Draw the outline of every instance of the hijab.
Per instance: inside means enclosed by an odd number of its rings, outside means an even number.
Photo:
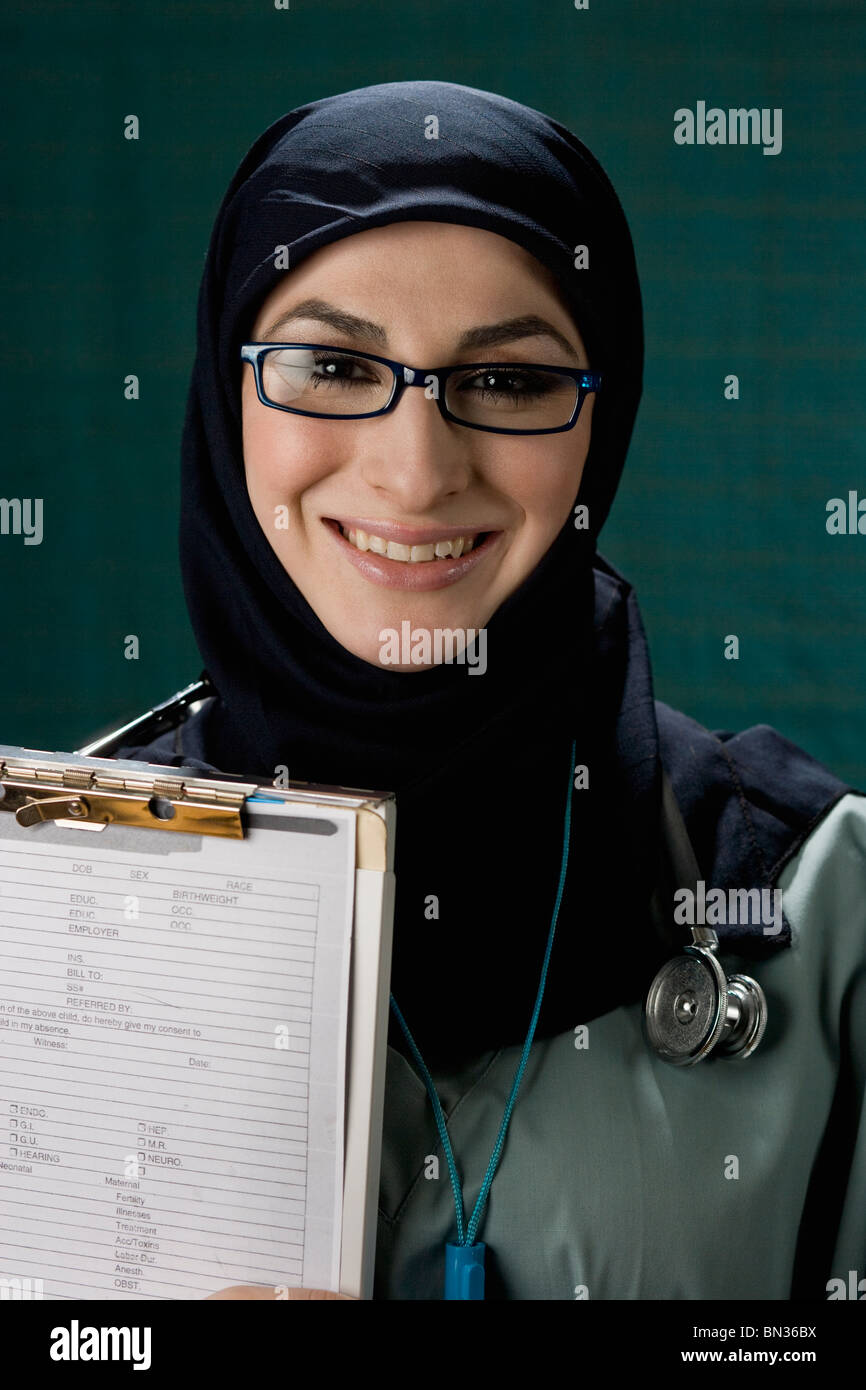
[[[272,778],[282,765],[294,780],[394,791],[397,805],[393,994],[429,1066],[524,1040],[531,1015],[558,885],[573,738],[579,763],[589,767],[589,789],[574,792],[568,875],[537,1037],[563,1031],[617,1001],[624,984],[589,991],[588,981],[622,921],[632,924],[646,906],[649,871],[624,876],[623,862],[636,852],[647,862],[652,833],[632,825],[635,787],[615,734],[628,673],[629,621],[623,602],[608,603],[600,630],[593,568],[596,540],[619,483],[641,393],[643,340],[640,291],[629,227],[611,182],[587,147],[562,124],[506,97],[446,82],[418,81],[375,85],[309,103],[279,118],[257,139],[237,169],[216,215],[199,292],[196,353],[183,436],[180,548],[185,593],[197,643],[219,697],[209,722],[209,758],[220,770]],[[263,301],[287,273],[276,266],[275,247],[286,246],[291,268],[316,249],[368,228],[408,219],[464,224],[498,233],[524,247],[552,272],[603,383],[593,407],[591,442],[577,498],[588,507],[589,527],[576,530],[571,515],[539,564],[487,623],[488,669],[481,680],[454,663],[408,673],[378,668],[351,654],[329,634],[278,560],[253,512],[245,483],[242,452],[240,352]],[[647,805],[654,806],[658,787],[650,776]],[[427,137],[434,114],[439,136]]]

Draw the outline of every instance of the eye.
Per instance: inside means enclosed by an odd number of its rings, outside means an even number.
[[[334,384],[359,386],[378,384],[381,380],[381,374],[377,369],[377,364],[361,359],[340,354],[314,353],[313,360],[315,370],[310,372],[310,380],[314,387],[320,384]]]
[[[364,356],[326,347],[289,347],[266,352],[262,366],[262,392],[267,403],[291,410],[324,415],[361,415],[374,413],[386,407],[393,389],[393,375],[388,367]]]
[[[469,393],[486,400],[507,399],[516,404],[522,401],[535,400],[561,387],[562,379],[554,375],[523,368],[512,368],[506,365],[488,367],[461,379],[456,388],[462,393]]]

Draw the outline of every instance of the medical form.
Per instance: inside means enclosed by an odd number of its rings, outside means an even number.
[[[43,1298],[197,1299],[236,1283],[340,1289],[350,981],[356,890],[356,807],[285,801],[263,789],[244,799],[243,839],[117,824],[74,825],[62,817],[24,825],[14,814],[0,814],[0,1278],[35,1281]]]

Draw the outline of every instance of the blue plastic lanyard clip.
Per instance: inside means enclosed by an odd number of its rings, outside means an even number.
[[[484,1300],[485,1271],[484,1266],[486,1247],[481,1241],[470,1245],[446,1244],[445,1285],[444,1300]]]

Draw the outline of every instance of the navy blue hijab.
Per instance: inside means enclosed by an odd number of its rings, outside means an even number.
[[[286,764],[293,779],[394,790],[399,798],[393,994],[430,1064],[523,1040],[529,1022],[557,887],[572,737],[590,773],[590,789],[575,794],[570,868],[539,1036],[580,1023],[593,956],[624,928],[641,946],[630,954],[633,982],[620,972],[608,995],[593,980],[593,1013],[645,990],[652,948],[645,927],[657,832],[658,768],[627,766],[615,741],[626,678],[629,625],[624,602],[608,603],[599,629],[593,569],[595,542],[619,483],[641,393],[643,354],[641,296],[630,233],[617,196],[597,160],[570,131],[541,113],[501,96],[445,82],[381,84],[310,103],[280,118],[254,143],[232,180],[216,217],[199,294],[197,349],[183,440],[181,560],[187,602],[200,651],[220,697],[208,724],[208,758],[224,771],[265,776]],[[604,385],[593,407],[591,444],[578,497],[589,509],[589,530],[575,530],[570,517],[538,567],[488,622],[488,671],[474,680],[455,664],[407,674],[360,661],[329,635],[275,555],[250,505],[242,467],[240,351],[264,299],[287,272],[275,268],[275,247],[287,246],[291,268],[318,248],[367,228],[408,219],[465,224],[496,232],[523,246],[552,272]],[[588,268],[575,268],[577,246],[588,248]],[[438,119],[438,139],[425,135],[431,115]],[[424,911],[431,897],[438,899],[438,918]]]

